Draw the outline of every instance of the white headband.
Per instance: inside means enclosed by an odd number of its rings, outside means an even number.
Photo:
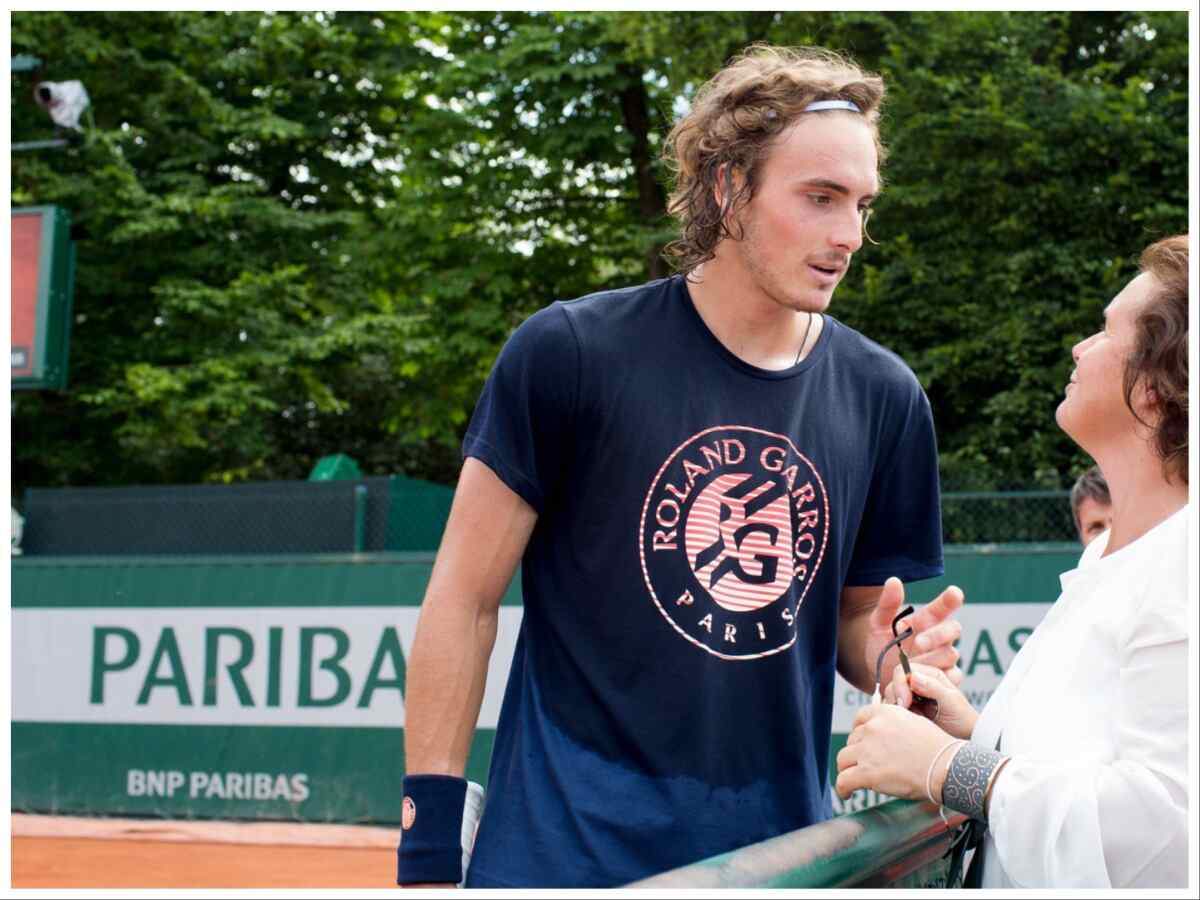
[[[810,112],[835,109],[843,109],[858,113],[861,113],[861,109],[853,102],[848,100],[823,100],[814,102],[805,107],[803,112]]]

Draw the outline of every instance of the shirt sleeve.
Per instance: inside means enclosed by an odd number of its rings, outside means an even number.
[[[478,458],[539,514],[553,492],[570,450],[580,370],[580,353],[577,338],[560,304],[541,309],[518,327],[503,347],[478,400],[463,443],[462,456]]]
[[[1184,887],[1187,883],[1187,774],[1188,646],[1185,592],[1182,585],[1165,586],[1158,582],[1121,637],[1118,690],[1112,700],[1113,728],[1119,750],[1111,761],[1047,762],[1014,756],[995,782],[988,815],[994,849],[1008,878],[1020,887]]]
[[[910,383],[879,437],[880,448],[846,580],[848,586],[880,585],[893,575],[906,582],[940,576],[944,573],[937,446],[932,414],[928,400],[910,372]]]

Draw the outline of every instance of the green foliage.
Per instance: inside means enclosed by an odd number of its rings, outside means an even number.
[[[65,394],[14,394],[14,479],[17,484],[105,484],[303,476],[325,447],[310,447],[309,432],[349,412],[345,396],[362,359],[377,354],[395,365],[415,331],[416,318],[397,311],[391,297],[378,291],[382,260],[361,254],[362,234],[375,227],[376,199],[392,189],[371,162],[371,140],[380,129],[381,85],[417,54],[399,52],[383,28],[358,15],[27,13],[14,18],[13,46],[37,52],[52,80],[81,79],[91,95],[96,120],[84,143],[68,151],[13,158],[14,204],[56,203],[71,209],[79,238],[70,388]],[[19,84],[11,101],[14,134],[37,135],[45,116]],[[381,442],[387,437],[364,403],[355,439]]]
[[[451,482],[457,469],[457,447],[476,396],[502,342],[521,320],[548,302],[662,275],[661,247],[674,233],[664,213],[669,174],[658,158],[666,131],[695,91],[728,57],[754,40],[843,48],[888,79],[886,184],[871,227],[879,246],[865,246],[834,302],[832,313],[903,356],[922,379],[935,409],[947,488],[1058,486],[1085,462],[1052,421],[1074,343],[1096,327],[1102,306],[1132,274],[1135,254],[1152,239],[1187,228],[1187,19],[1184,13],[1026,13],[514,12],[421,13],[14,13],[11,50],[43,57],[43,72],[14,76],[11,109],[15,141],[48,136],[47,118],[28,98],[32,79],[83,80],[92,98],[96,126],[73,149],[13,156],[13,204],[58,203],[73,210],[79,251],[69,391],[13,394],[13,485],[110,484],[302,477],[320,455],[349,452],[368,474],[400,472]]]
[[[1099,327],[1103,307],[1133,274],[1136,255],[1151,240],[1187,229],[1186,17],[1176,14],[912,14],[888,32],[879,67],[890,78],[888,187],[871,225],[881,245],[865,251],[858,281],[851,281],[835,302],[847,321],[904,356],[925,385],[937,417],[944,484],[949,488],[1058,487],[1086,462],[1052,420],[1072,365],[1069,348]]]

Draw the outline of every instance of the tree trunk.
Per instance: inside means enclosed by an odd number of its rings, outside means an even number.
[[[620,72],[626,78],[620,94],[624,125],[633,139],[631,158],[635,169],[640,219],[648,228],[657,226],[666,212],[665,193],[655,177],[649,139],[650,117],[642,69],[629,63],[621,63]],[[656,241],[646,250],[646,265],[649,278],[654,279],[666,276],[670,270],[662,255],[663,245]]]

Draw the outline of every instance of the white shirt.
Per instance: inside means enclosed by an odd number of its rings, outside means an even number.
[[[1183,888],[1187,886],[1188,601],[1187,596],[1188,505],[1134,542],[1106,557],[1107,531],[1088,544],[1077,568],[1061,575],[1062,594],[1022,647],[976,724],[971,741],[988,748],[997,746],[1012,758],[995,782],[990,803],[982,880],[983,888]]]

